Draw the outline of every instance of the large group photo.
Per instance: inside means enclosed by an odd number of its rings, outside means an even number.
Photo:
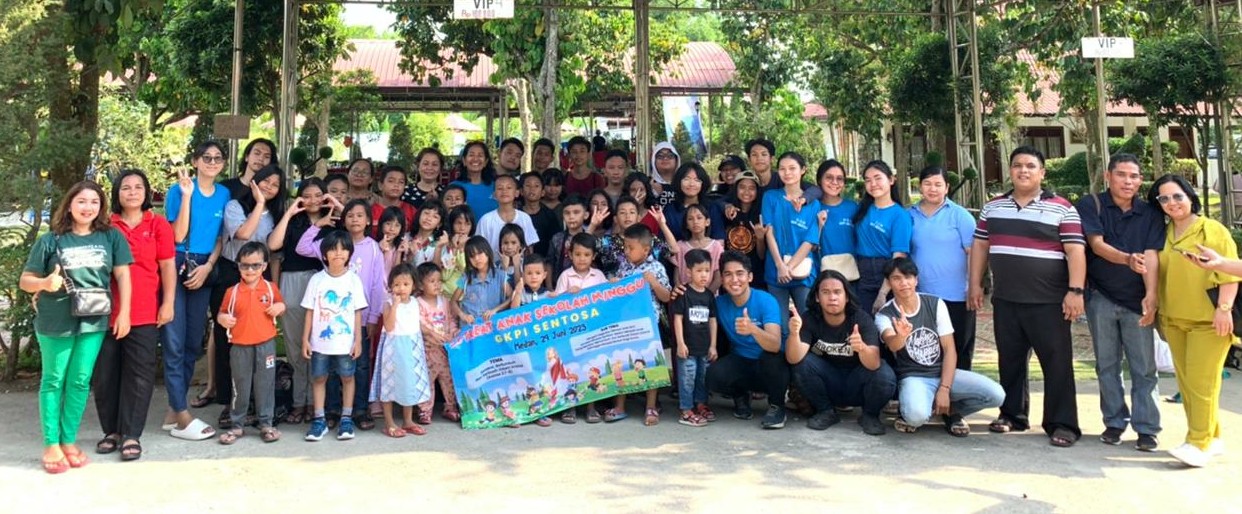
[[[0,411],[9,439],[0,445],[0,482],[43,494],[69,486],[83,489],[62,507],[75,510],[216,509],[212,494],[261,509],[322,492],[324,476],[336,476],[323,508],[383,506],[387,491],[419,485],[431,510],[581,508],[600,497],[608,510],[715,510],[768,505],[782,510],[947,508],[950,512],[1118,510],[1198,511],[1227,501],[1242,402],[1234,377],[1242,370],[1242,131],[1234,126],[1242,111],[1242,1],[683,2],[660,0],[438,2],[111,0],[89,3],[34,0],[0,5]],[[255,477],[279,480],[286,492],[270,498],[240,483]],[[164,485],[125,500],[104,492],[153,479]]]

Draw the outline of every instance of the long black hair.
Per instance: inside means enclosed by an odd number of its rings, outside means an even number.
[[[836,280],[841,283],[846,293],[847,301],[844,312],[847,318],[852,317],[854,312],[859,309],[860,302],[858,297],[845,276],[837,270],[829,269],[819,273],[809,292],[806,303],[807,310],[802,316],[817,320],[826,324],[822,308],[818,299],[818,292],[822,283],[828,280]]]
[[[890,188],[890,195],[893,201],[898,205],[904,206],[901,199],[899,186],[895,180],[893,171],[889,165],[882,160],[874,160],[867,163],[863,168],[862,176],[865,182],[866,172],[871,169],[875,169],[883,173],[893,182]],[[858,209],[854,214],[852,218],[852,222],[855,227],[858,227],[869,211],[876,199],[864,190],[861,196]]]
[[[284,214],[287,193],[285,184],[284,171],[272,163],[256,172],[252,179],[252,184],[257,184],[273,176],[277,176],[279,181],[278,192],[274,197],[265,201],[266,208],[274,220],[279,220]],[[240,197],[236,199],[242,208],[244,213],[248,214],[256,205],[256,201],[250,188],[246,188]]]
[[[244,174],[248,166],[247,159],[251,151],[256,144],[263,144],[267,145],[270,153],[269,165],[279,165],[279,161],[275,143],[268,139],[264,138],[257,138],[248,143],[245,147],[241,155],[241,160],[238,169],[238,174]]]
[[[453,180],[462,181],[469,181],[469,173],[466,168],[465,163],[465,159],[470,149],[477,146],[482,149],[485,159],[485,163],[480,174],[482,184],[491,186],[495,179],[496,174],[493,161],[486,143],[482,141],[473,141],[467,143],[463,148],[460,154],[453,176]]]
[[[700,191],[696,198],[696,203],[705,205],[708,200],[708,193],[712,184],[710,177],[704,168],[696,162],[688,162],[681,165],[676,172],[673,179],[673,186],[675,193],[675,203],[678,205],[684,205],[686,196],[681,189],[681,182],[692,173],[699,179],[702,184]]]
[[[1160,208],[1163,215],[1163,208],[1158,200],[1159,194],[1159,188],[1163,185],[1170,182],[1177,184],[1182,191],[1187,197],[1191,204],[1191,213],[1198,215],[1201,209],[1201,201],[1194,188],[1186,179],[1179,175],[1167,174],[1156,179],[1148,190],[1147,199],[1149,205]]]

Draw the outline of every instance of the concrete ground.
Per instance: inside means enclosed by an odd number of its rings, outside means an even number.
[[[909,511],[968,512],[1242,512],[1242,427],[1242,378],[1226,379],[1221,422],[1230,453],[1203,469],[1184,469],[1165,453],[1135,452],[1131,432],[1119,448],[1102,444],[1096,439],[1102,428],[1094,382],[1079,383],[1079,412],[1085,436],[1073,449],[1052,448],[1042,432],[1001,435],[987,433],[986,424],[996,412],[983,412],[969,419],[976,433],[965,439],[952,438],[938,425],[925,427],[913,435],[890,432],[881,438],[862,435],[853,414],[825,432],[811,431],[793,416],[784,430],[764,431],[754,421],[736,421],[722,400],[714,404],[721,419],[707,428],[682,427],[668,411],[657,427],[643,427],[633,403],[630,418],[614,424],[537,427],[466,432],[438,417],[427,436],[389,439],[377,431],[363,432],[353,441],[302,442],[305,425],[284,426],[284,440],[264,445],[253,430],[231,448],[211,440],[192,443],[174,439],[158,430],[166,399],[158,390],[143,441],[146,453],[139,462],[121,463],[116,455],[95,456],[92,449],[100,430],[92,407],[87,413],[80,441],[94,462],[60,476],[45,475],[38,466],[41,446],[35,393],[23,392],[0,395],[0,495],[22,511],[32,507],[48,512],[318,512],[409,509],[420,512],[643,511],[740,512]],[[1164,450],[1180,444],[1186,429],[1181,406],[1162,402]],[[1041,394],[1032,394],[1033,420],[1040,420]],[[215,419],[218,406],[195,412],[206,420]],[[1169,378],[1161,384],[1166,394],[1177,387]]]

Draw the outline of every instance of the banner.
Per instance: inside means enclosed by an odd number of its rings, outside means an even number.
[[[670,367],[662,347],[650,286],[641,275],[598,286],[573,294],[566,294],[499,313],[489,321],[480,321],[463,329],[447,350],[464,429],[484,429],[526,423],[585,403],[670,385]]]

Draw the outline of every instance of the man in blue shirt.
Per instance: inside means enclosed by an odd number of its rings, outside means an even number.
[[[1157,307],[1158,251],[1163,248],[1165,237],[1163,212],[1139,199],[1138,192],[1143,178],[1138,160],[1134,155],[1121,153],[1111,157],[1105,177],[1109,188],[1100,194],[1086,196],[1079,201],[1077,208],[1088,243],[1087,272],[1089,291],[1086,308],[1096,359],[1100,403],[1105,429],[1100,438],[1105,444],[1118,445],[1128,425],[1138,433],[1136,449],[1149,452],[1157,450],[1161,416],[1156,401],[1158,380],[1154,358],[1153,324]],[[1129,364],[1133,413],[1127,407],[1121,367],[1123,353]]]
[[[722,293],[716,298],[718,315],[725,336],[731,344],[732,352],[720,358],[708,369],[706,380],[708,389],[732,397],[735,405],[734,416],[740,419],[751,419],[750,394],[753,390],[767,393],[769,407],[760,424],[767,429],[783,429],[786,418],[784,403],[790,380],[790,368],[783,354],[784,329],[781,324],[780,306],[771,294],[750,287],[752,277],[751,262],[747,256],[737,251],[727,251],[720,257],[720,269],[722,280]]]

